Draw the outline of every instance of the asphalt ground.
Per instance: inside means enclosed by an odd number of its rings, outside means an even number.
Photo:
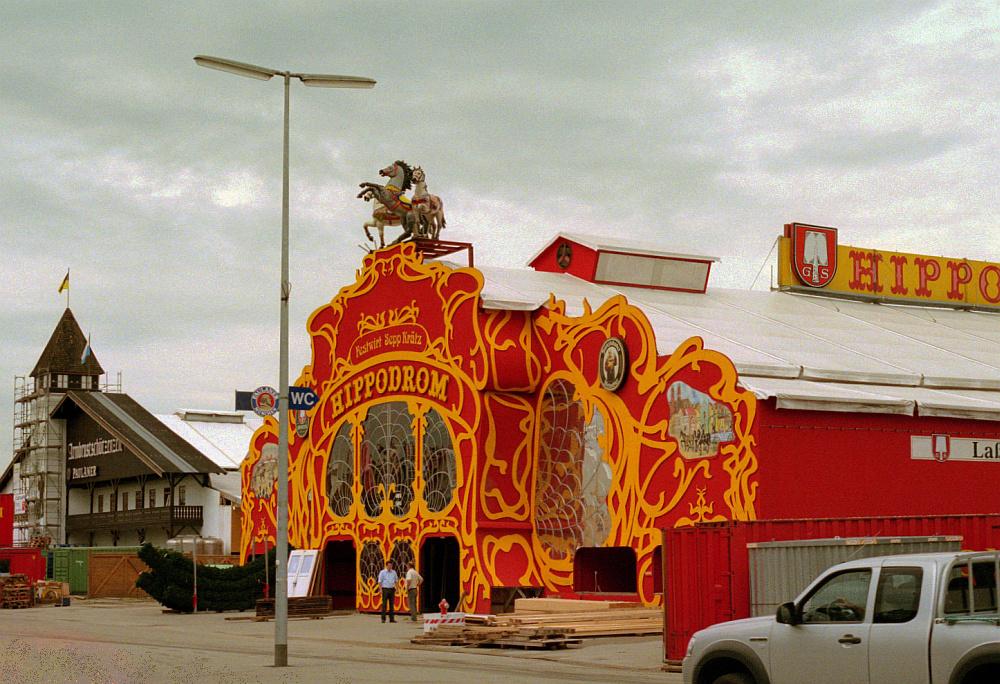
[[[354,614],[333,616],[318,620],[291,619],[288,623],[288,667],[274,668],[274,623],[225,618],[250,617],[251,613],[216,613],[184,614],[164,613],[160,605],[151,601],[103,599],[74,601],[68,608],[43,605],[28,609],[0,610],[0,682],[57,684],[68,683],[245,682],[330,682],[336,684],[360,682],[425,683],[592,682],[680,684],[680,675],[662,672],[662,640],[658,637],[623,637],[584,639],[582,647],[549,651],[484,648],[420,646],[409,643],[423,628],[401,616],[395,624],[381,624],[377,615]]]

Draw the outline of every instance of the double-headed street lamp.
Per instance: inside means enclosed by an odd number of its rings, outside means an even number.
[[[288,304],[290,293],[288,255],[289,243],[289,98],[291,78],[297,78],[306,86],[341,88],[372,88],[377,81],[363,77],[321,74],[308,74],[283,71],[211,56],[199,55],[194,58],[198,65],[260,80],[268,80],[275,76],[283,77],[284,85],[283,181],[282,196],[281,286],[280,293],[280,343],[279,398],[278,405],[279,427],[277,491],[275,606],[275,666],[286,666],[288,654],[287,643],[288,476],[288,395],[289,391],[288,368]]]

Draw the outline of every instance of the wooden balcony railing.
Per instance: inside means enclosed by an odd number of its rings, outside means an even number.
[[[67,516],[67,530],[71,532],[93,530],[128,529],[156,526],[172,527],[201,525],[203,521],[203,510],[201,506],[164,506],[159,507],[74,515]]]

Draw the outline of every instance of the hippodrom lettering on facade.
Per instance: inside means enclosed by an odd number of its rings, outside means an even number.
[[[404,365],[392,365],[370,369],[359,374],[328,394],[325,398],[329,403],[330,421],[335,422],[346,412],[362,402],[392,394],[418,394],[445,404],[448,399],[448,387],[450,376],[435,369],[424,366]]]

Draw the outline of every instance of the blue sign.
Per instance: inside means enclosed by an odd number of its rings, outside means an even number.
[[[289,386],[289,410],[310,410],[317,404],[319,397],[313,390],[307,387]]]

